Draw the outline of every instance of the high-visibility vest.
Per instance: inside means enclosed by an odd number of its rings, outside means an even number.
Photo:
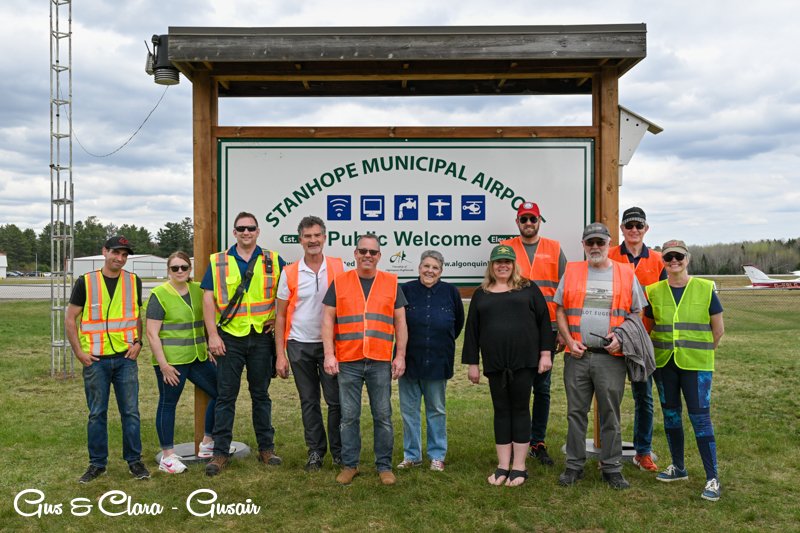
[[[641,286],[645,287],[654,283],[658,282],[662,271],[664,267],[663,265],[661,253],[648,248],[649,257],[641,257],[635,266],[631,263],[627,254],[622,253],[621,246],[612,247],[609,251],[609,258],[617,262],[633,266],[637,278]]]
[[[667,279],[646,287],[647,294],[656,324],[650,334],[653,343],[657,368],[662,368],[668,361],[674,352],[675,364],[684,370],[713,371],[715,354],[713,334],[711,329],[709,309],[714,288],[714,282],[700,278],[692,277],[685,288],[680,303],[676,304]]]
[[[572,338],[578,342],[583,342],[580,330],[580,325],[588,277],[588,261],[568,263],[564,276],[563,305]],[[612,261],[612,298],[609,322],[609,334],[614,327],[620,326],[629,313],[632,305],[632,293],[634,281],[634,270]],[[621,352],[612,355],[622,356]]]
[[[241,304],[233,319],[221,329],[234,336],[241,337],[248,335],[252,326],[259,333],[263,332],[266,322],[275,318],[275,299],[280,271],[277,252],[262,249],[262,254],[257,258],[248,290],[244,294]],[[235,257],[223,251],[210,255],[216,307],[216,321],[219,322],[221,313],[227,307],[242,279],[240,270]]]
[[[203,291],[197,282],[188,282],[191,307],[178,292],[171,283],[167,282],[152,289],[151,300],[154,296],[161,305],[165,313],[159,334],[164,354],[168,363],[172,365],[188,364],[196,360],[203,361],[207,360],[207,348],[203,317]],[[157,366],[158,362],[154,356],[151,359],[152,364]]]
[[[299,260],[289,265],[285,266],[282,275],[286,277],[287,285],[289,292],[288,303],[286,313],[286,321],[284,333],[284,346],[288,341],[291,328],[292,318],[297,302],[297,295],[299,280]],[[343,262],[341,258],[331,257],[326,256],[325,259],[327,282],[328,286],[332,283],[335,277],[344,272]]]
[[[378,271],[368,297],[365,301],[364,293],[356,270],[351,270],[336,277],[334,281],[336,296],[336,320],[334,329],[336,358],[340,362],[356,361],[364,358],[382,361],[391,361],[394,336],[394,309],[397,291],[397,275]]]
[[[521,275],[537,285],[545,298],[550,316],[551,323],[555,323],[556,319],[555,311],[557,306],[553,299],[560,280],[559,275],[559,260],[561,252],[560,242],[554,240],[540,237],[533,262],[529,261],[525,248],[520,236],[514,238],[502,241],[501,244],[513,247],[516,255],[516,261],[519,266]]]
[[[109,295],[102,272],[98,270],[83,275],[86,291],[86,299],[79,328],[79,337],[82,350],[88,354],[96,356],[111,355],[127,351],[138,336],[139,296],[135,275],[125,270],[121,271],[113,297]]]

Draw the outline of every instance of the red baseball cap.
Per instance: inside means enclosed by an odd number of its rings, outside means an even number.
[[[539,206],[535,203],[526,201],[521,203],[517,211],[517,219],[521,216],[526,214],[530,214],[542,219],[545,223],[547,221],[541,216]]]

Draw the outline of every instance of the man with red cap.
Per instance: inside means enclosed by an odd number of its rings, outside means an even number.
[[[557,334],[556,309],[553,297],[560,280],[563,276],[567,261],[558,241],[540,236],[539,232],[541,225],[545,220],[541,215],[539,207],[535,202],[522,202],[517,211],[516,222],[520,236],[500,242],[513,248],[523,276],[537,284],[544,296],[547,304],[553,331]],[[538,459],[543,465],[552,466],[553,462],[548,453],[545,442],[546,430],[549,417],[551,370],[541,374],[535,374],[533,386],[533,402],[529,456]],[[556,353],[564,347],[564,340],[559,333],[557,339]]]

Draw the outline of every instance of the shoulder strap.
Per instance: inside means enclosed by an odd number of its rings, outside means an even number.
[[[246,285],[253,276],[255,264],[260,254],[256,254],[254,253],[247,265],[246,271],[241,281],[228,305],[223,311],[217,324],[219,327],[223,327],[231,322],[241,306]]]

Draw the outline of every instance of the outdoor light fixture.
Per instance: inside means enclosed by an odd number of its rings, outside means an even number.
[[[148,55],[145,68],[146,72],[154,76],[154,80],[156,84],[165,85],[175,85],[179,83],[179,72],[168,59],[168,35],[153,35],[152,42],[154,47],[152,53],[148,50]]]

